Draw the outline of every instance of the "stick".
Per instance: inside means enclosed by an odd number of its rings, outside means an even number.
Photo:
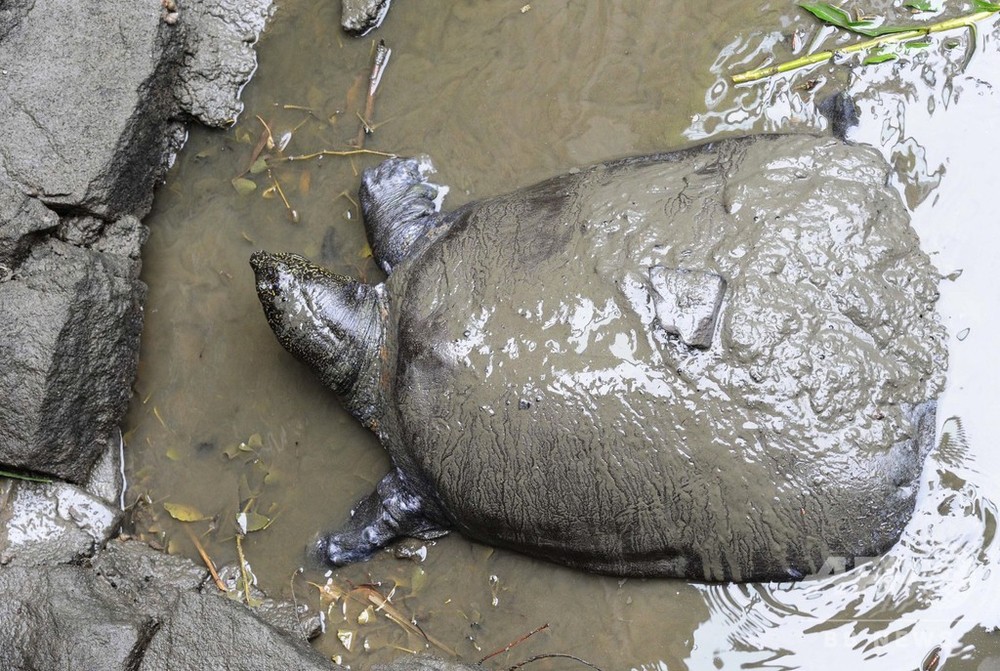
[[[272,162],[283,162],[309,160],[323,156],[351,156],[364,154],[381,156],[391,158],[395,158],[397,154],[373,150],[363,149],[342,150],[322,150],[314,153],[274,158]]]
[[[578,657],[569,654],[561,653],[548,653],[544,654],[540,654],[523,661],[509,668],[508,671],[514,671],[530,663],[547,658],[564,658],[571,659],[598,671],[602,671],[599,667]]]
[[[363,148],[366,135],[372,132],[372,123],[374,111],[374,99],[382,76],[388,64],[391,51],[385,44],[384,40],[380,40],[376,45],[372,68],[369,78],[369,85],[364,113],[361,117],[361,125],[355,143],[356,147]]]
[[[218,574],[212,561],[199,540],[188,525],[184,525],[184,528],[209,571],[218,589],[224,593],[228,591],[227,587]]]
[[[898,43],[936,33],[962,28],[968,28],[974,32],[976,23],[996,14],[999,9],[979,12],[902,32],[888,34],[853,44],[836,50],[820,52],[772,66],[765,67],[740,73],[732,76],[733,83],[737,84],[761,80],[782,73],[795,70],[829,60],[837,54],[857,52],[879,46]]]
[[[523,635],[503,648],[492,653],[482,658],[478,663],[480,665],[487,660],[495,656],[505,653],[526,640],[535,634],[548,628],[550,624],[546,623]]]
[[[246,562],[242,546],[242,540],[243,536],[240,534],[236,534],[236,545],[242,578],[245,600],[248,606],[252,606],[251,601],[251,586],[246,566]]]

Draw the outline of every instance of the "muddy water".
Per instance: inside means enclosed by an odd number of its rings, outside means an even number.
[[[863,118],[851,137],[880,148],[889,158],[923,244],[944,276],[939,307],[950,333],[949,384],[939,407],[940,445],[926,468],[917,514],[895,550],[852,571],[832,559],[827,579],[793,585],[710,586],[589,576],[449,536],[430,546],[422,564],[385,555],[330,574],[306,561],[305,548],[316,532],[334,527],[387,470],[387,460],[374,439],[341,410],[335,398],[275,343],[258,306],[246,257],[256,248],[302,252],[340,272],[377,280],[354,205],[340,194],[357,190],[357,172],[377,157],[333,158],[284,164],[272,171],[300,221],[292,223],[280,198],[263,198],[269,176],[251,175],[257,191],[240,196],[229,181],[247,168],[264,119],[277,139],[294,129],[285,155],[344,148],[357,134],[372,41],[347,39],[339,31],[339,2],[296,0],[282,3],[260,45],[260,70],[244,95],[248,110],[227,132],[195,131],[156,200],[142,274],[150,286],[139,380],[128,422],[128,470],[137,532],[177,552],[197,557],[190,530],[218,565],[238,561],[236,514],[249,502],[267,528],[248,533],[239,548],[261,587],[320,608],[316,584],[378,584],[404,618],[415,617],[425,632],[467,661],[479,660],[545,623],[549,627],[485,664],[500,669],[540,653],[570,653],[606,669],[799,668],[932,668],[1000,669],[1000,639],[986,631],[999,624],[991,595],[1000,594],[1000,549],[996,537],[1000,425],[994,407],[1000,395],[1000,348],[995,337],[1000,300],[991,272],[1000,237],[992,207],[1000,146],[1000,28],[982,25],[978,47],[966,66],[968,38],[873,68],[824,67],[778,81],[735,89],[724,76],[818,37],[837,43],[785,3],[532,2],[474,2],[442,0],[396,3],[378,34],[393,50],[376,103],[369,149],[434,157],[440,182],[453,186],[445,207],[512,189],[586,163],[679,146],[717,133],[822,128],[812,100],[842,87],[857,97]],[[377,613],[359,624],[362,605],[352,598],[327,610],[326,630],[316,647],[358,668],[409,650],[428,649],[423,639]],[[535,668],[585,668],[566,658],[532,663]],[[180,517],[209,519],[184,523],[172,519],[164,504]],[[813,92],[795,87],[816,79]]]

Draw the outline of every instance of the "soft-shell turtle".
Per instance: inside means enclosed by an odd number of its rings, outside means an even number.
[[[321,540],[320,552],[333,565],[356,561],[401,536],[433,537],[453,528],[474,539],[604,573],[718,580],[784,580],[818,571],[830,558],[872,557],[893,545],[912,512],[922,462],[934,438],[933,400],[944,381],[943,331],[934,313],[937,275],[919,246],[897,194],[887,187],[888,166],[877,152],[829,138],[771,136],[728,140],[676,152],[616,161],[573,172],[515,192],[439,213],[435,200],[440,192],[414,160],[391,159],[365,172],[360,192],[370,247],[388,278],[374,286],[330,273],[295,255],[258,252],[251,258],[266,318],[283,346],[315,369],[357,418],[376,433],[392,459],[393,469],[358,507],[344,529]]]

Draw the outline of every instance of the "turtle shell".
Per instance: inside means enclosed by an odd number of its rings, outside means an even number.
[[[601,164],[455,210],[389,278],[388,364],[383,380],[387,402],[377,430],[397,466],[432,494],[458,530],[469,536],[588,569],[623,574],[745,580],[796,578],[819,569],[832,557],[866,557],[881,553],[895,542],[912,512],[922,462],[934,438],[933,402],[942,387],[946,360],[944,330],[934,312],[938,275],[921,249],[898,194],[887,185],[888,166],[876,150],[811,136],[774,136],[723,141],[678,152]]]

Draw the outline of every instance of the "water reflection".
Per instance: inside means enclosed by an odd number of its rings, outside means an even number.
[[[695,632],[697,654],[689,660],[695,668],[702,668],[720,654],[727,663],[752,668],[861,668],[864,662],[878,663],[878,668],[915,668],[929,651],[939,647],[945,656],[965,653],[962,637],[976,626],[998,626],[1000,618],[990,603],[984,603],[981,595],[1000,593],[1000,573],[992,567],[1000,554],[1000,544],[996,536],[997,508],[983,484],[994,485],[970,455],[966,435],[957,417],[946,420],[940,444],[929,460],[916,513],[898,545],[887,554],[849,572],[792,585],[701,586],[711,611],[711,618]],[[829,571],[843,569],[838,561],[830,561]],[[825,665],[816,665],[820,655]]]
[[[949,383],[939,405],[939,446],[928,461],[915,515],[897,546],[885,556],[836,577],[790,585],[700,586],[712,614],[695,632],[694,653],[687,661],[692,668],[730,667],[781,669],[906,668],[1000,668],[1000,642],[981,631],[1000,627],[1000,618],[987,595],[1000,593],[1000,579],[994,565],[1000,561],[996,530],[998,482],[1000,425],[991,406],[1000,395],[1000,385],[990,371],[1000,370],[1000,343],[990,336],[997,331],[1000,299],[987,276],[1000,239],[980,193],[989,188],[983,174],[996,174],[1000,135],[997,117],[998,27],[996,20],[980,29],[974,57],[969,33],[959,36],[959,47],[936,46],[885,66],[853,69],[845,87],[861,109],[861,124],[849,137],[880,149],[894,168],[893,181],[912,212],[913,224],[940,271],[952,280],[942,283],[939,309],[951,333]],[[778,131],[798,124],[821,129],[826,124],[815,111],[815,98],[831,91],[831,80],[844,73],[828,66],[750,86],[732,88],[724,75],[760,62],[781,41],[777,32],[763,36],[746,35],[724,48],[714,66],[720,80],[710,89],[706,112],[696,115],[686,136],[696,138],[712,132]],[[983,337],[973,346],[965,338],[978,330]]]

